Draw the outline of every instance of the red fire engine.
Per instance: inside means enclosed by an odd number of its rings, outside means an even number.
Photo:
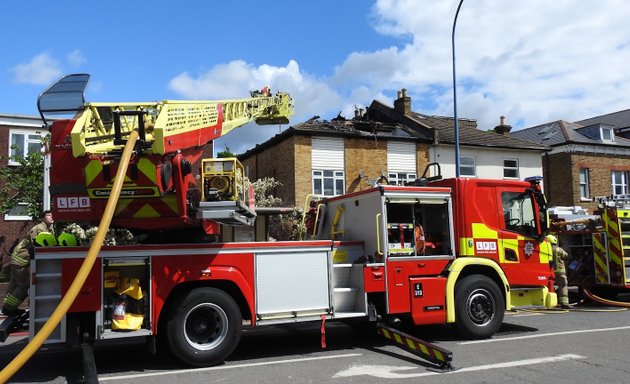
[[[454,324],[466,338],[486,338],[494,334],[502,323],[505,310],[521,307],[555,307],[550,260],[551,246],[542,240],[547,230],[547,208],[537,179],[522,181],[467,179],[442,179],[438,176],[420,178],[414,186],[377,186],[371,189],[313,202],[312,239],[286,242],[186,243],[149,243],[103,247],[77,297],[47,342],[76,344],[85,333],[96,341],[132,337],[157,338],[182,361],[193,366],[208,366],[225,360],[238,345],[242,327],[358,318],[381,323]],[[193,190],[190,166],[196,159],[197,146],[215,138],[220,131],[221,107],[217,102],[218,128],[190,145],[188,138],[169,137],[160,119],[169,102],[161,106],[133,105],[127,113],[123,103],[86,104],[78,118],[54,121],[51,128],[52,198],[58,217],[76,221],[99,218],[102,197],[106,197],[120,149],[112,149],[113,141],[124,141],[125,132],[120,121],[128,116],[145,135],[133,159],[113,220],[114,225],[150,230],[199,225],[203,220],[225,222],[237,213],[243,215],[242,225],[256,214],[236,185],[229,197],[211,201],[203,191]],[[86,247],[46,247],[36,249],[32,270],[30,333],[34,336],[67,291],[86,255]],[[210,194],[236,180],[238,165],[225,182],[212,180],[214,168],[201,169],[202,178],[217,188],[208,188]],[[121,295],[127,295],[127,312],[136,317],[128,319],[121,312]],[[106,114],[112,115],[110,130],[98,128]],[[267,117],[271,120],[279,115],[272,111]],[[185,132],[202,133],[195,127]],[[177,119],[189,118],[183,111]],[[89,130],[71,128],[89,126]]]
[[[569,254],[567,269],[569,285],[579,286],[584,294],[590,299],[608,305],[630,307],[628,301],[617,301],[619,293],[628,293],[630,289],[630,201],[627,195],[607,197],[599,197],[595,199],[598,203],[598,208],[591,214],[580,207],[554,207],[551,211],[551,230],[557,234],[561,245]]]

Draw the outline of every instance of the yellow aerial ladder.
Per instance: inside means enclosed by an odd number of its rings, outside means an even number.
[[[168,100],[157,102],[109,102],[88,103],[84,105],[85,109],[72,128],[71,135],[73,155],[77,157],[88,154],[98,154],[109,153],[113,150],[122,148],[122,140],[132,131],[138,129],[141,141],[151,144],[145,147],[145,154],[163,154],[187,147],[203,145],[210,140],[223,136],[235,128],[252,121],[258,124],[287,124],[294,110],[288,93],[280,92],[273,96],[266,86],[262,91],[253,91],[250,98],[215,101],[211,100],[192,100],[188,101]]]
[[[160,230],[198,225],[205,221],[222,222],[222,218],[232,217],[234,209],[249,208],[242,190],[238,200],[230,197],[228,202],[203,201],[199,183],[201,158],[206,144],[251,121],[261,124],[287,124],[294,110],[290,95],[283,92],[272,93],[268,87],[251,92],[248,98],[220,100],[167,100],[155,102],[104,102],[86,103],[83,95],[90,76],[86,74],[66,75],[39,96],[38,105],[42,117],[48,126],[47,115],[74,114],[71,119],[54,121],[50,124],[51,138],[51,196],[56,219],[62,221],[89,221],[96,224],[102,216],[122,150],[131,132],[137,131],[139,135],[121,193],[120,202],[112,220],[112,225],[143,230]],[[243,215],[236,215],[237,220],[227,220],[231,223],[251,225],[255,214],[248,209]],[[238,174],[230,175],[226,173],[219,176],[238,178]],[[213,212],[220,205],[219,213]]]

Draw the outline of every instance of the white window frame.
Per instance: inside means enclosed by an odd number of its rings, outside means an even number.
[[[604,127],[600,126],[600,137],[603,142],[614,142],[614,132],[612,128],[610,127]]]
[[[23,150],[22,156],[27,156],[30,152],[29,144],[38,143],[38,150],[42,151],[41,144],[41,138],[45,136],[45,132],[40,130],[18,129],[9,129],[8,154],[8,160],[7,164],[10,166],[19,166],[19,162],[14,161],[13,158],[16,153],[12,147],[14,143],[14,137],[22,134],[21,143],[16,144]],[[33,219],[28,215],[15,215],[10,213],[10,211],[4,215],[4,221],[29,221]],[[33,136],[38,135],[37,139],[28,136]],[[18,205],[26,205],[26,203],[18,203]]]
[[[314,169],[312,172],[312,190],[314,195],[327,197],[331,197],[340,195],[345,193],[345,171],[341,170],[334,170]],[[325,182],[327,179],[332,181],[333,189],[333,194],[326,194]],[[320,191],[316,191],[316,184],[320,183]],[[338,188],[338,182],[341,182],[341,186]],[[330,175],[326,175],[327,172]]]
[[[29,221],[33,219],[28,215],[14,215],[10,214],[10,211],[4,215],[4,220],[7,221]],[[18,203],[18,205],[26,206],[28,204],[24,203]]]
[[[590,190],[589,173],[589,169],[587,168],[580,168],[579,171],[579,182],[580,198],[583,200],[590,200]]]
[[[33,143],[41,144],[41,138],[45,136],[42,131],[31,130],[21,129],[10,129],[9,133],[8,152],[8,165],[13,166],[19,165],[20,164],[12,159],[16,153],[14,149],[12,148],[14,144],[14,136],[22,135],[21,144],[17,144],[23,152],[21,156],[26,156],[30,153],[30,149],[29,144],[35,144]],[[32,135],[36,135],[39,137],[37,139],[28,137]],[[37,150],[41,150],[41,146],[39,146]]]
[[[519,168],[519,159],[517,158],[504,158],[503,161],[503,178],[506,179],[519,179],[520,175]],[[517,176],[506,176],[506,171],[515,171],[516,175]],[[509,161],[513,161],[517,164],[514,166],[509,166],[505,163]]]
[[[460,169],[459,169],[461,178],[462,177],[475,177],[477,176],[476,171],[476,160],[475,156],[460,156]],[[472,165],[468,164],[464,165],[463,159],[471,160],[472,161]],[[470,169],[472,170],[472,174],[468,172],[468,173],[463,171],[466,169]]]
[[[417,177],[417,173],[410,173],[402,172],[388,171],[388,181],[389,185],[393,185],[402,186],[407,182],[414,181]]]
[[[611,173],[611,178],[612,194],[613,196],[626,195],[628,194],[628,171],[614,170]],[[616,182],[615,175],[620,175],[621,179],[619,183]],[[621,193],[617,193],[617,187],[621,188]]]

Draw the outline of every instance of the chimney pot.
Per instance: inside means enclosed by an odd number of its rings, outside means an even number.
[[[398,91],[398,98],[394,102],[394,110],[399,113],[405,115],[411,115],[411,98],[407,94],[407,90],[404,88]]]
[[[511,125],[505,124],[505,116],[500,116],[500,123],[499,125],[494,127],[494,131],[497,133],[505,135],[509,135],[510,131],[512,127]]]

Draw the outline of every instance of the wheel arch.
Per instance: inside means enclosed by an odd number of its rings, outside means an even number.
[[[449,272],[446,285],[446,299],[447,323],[453,323],[456,321],[455,298],[455,286],[457,282],[466,277],[472,275],[477,274],[486,276],[496,283],[503,295],[506,309],[511,307],[509,291],[509,284],[505,275],[497,263],[492,260],[488,259],[472,257],[463,257],[455,260],[448,268]]]

